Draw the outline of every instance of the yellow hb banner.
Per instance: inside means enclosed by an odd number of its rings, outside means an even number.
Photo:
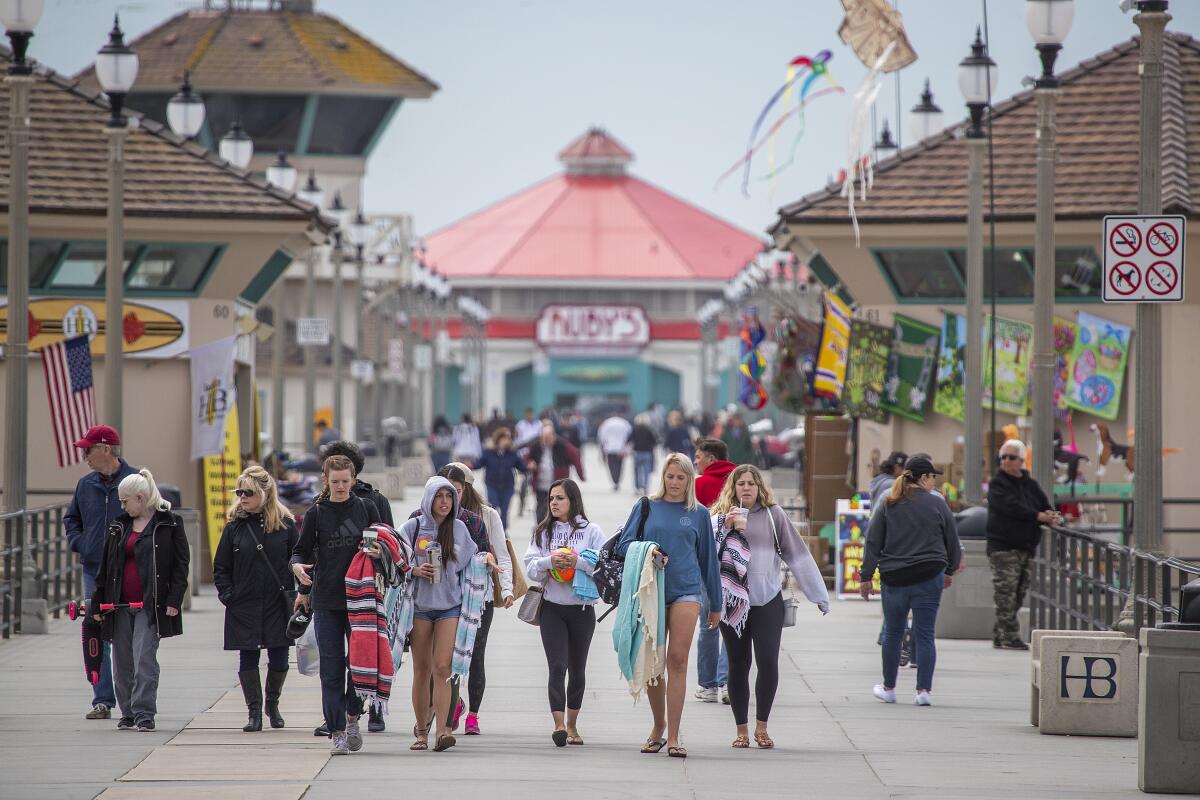
[[[205,509],[210,554],[215,554],[225,523],[226,513],[232,501],[237,479],[242,470],[239,444],[240,440],[237,408],[235,403],[231,408],[226,419],[222,452],[218,455],[202,457],[202,480],[204,489]]]

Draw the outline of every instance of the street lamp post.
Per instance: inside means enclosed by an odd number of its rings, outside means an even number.
[[[185,70],[184,77],[179,92],[170,99],[167,105],[167,117],[168,123],[173,132],[186,139],[191,139],[198,135],[203,126],[206,115],[206,111],[202,98],[194,92],[190,80],[190,73]]]
[[[360,208],[351,221],[349,231],[350,240],[355,249],[356,279],[355,359],[361,362],[366,357],[365,344],[365,248],[369,241],[371,230],[370,224]],[[365,378],[360,375],[355,381],[355,409],[356,425],[355,435],[358,440],[364,440],[366,429],[365,420],[366,416],[364,395],[365,389]]]
[[[1033,476],[1039,485],[1049,490],[1054,485],[1053,434],[1054,423],[1053,390],[1056,359],[1053,340],[1053,320],[1055,293],[1055,169],[1057,157],[1055,110],[1060,84],[1054,73],[1054,62],[1073,21],[1074,0],[1026,0],[1026,22],[1042,61],[1043,72],[1034,84],[1038,110],[1037,147],[1037,194],[1034,275],[1034,326],[1032,364],[1033,380],[1032,403],[1033,430],[1032,434]]]
[[[964,413],[965,499],[970,503],[980,503],[982,499],[983,465],[982,439],[982,363],[983,233],[983,160],[990,131],[984,131],[983,120],[989,98],[997,82],[996,64],[988,56],[978,31],[969,56],[960,63],[959,83],[970,113],[970,124],[966,133],[968,160],[967,268],[966,273],[966,318],[967,338],[964,362]]]
[[[915,140],[919,142],[943,130],[943,111],[934,101],[934,97],[930,85],[930,81],[926,79],[924,90],[921,96],[921,102],[911,109],[909,122],[910,126],[910,132]]]
[[[304,379],[303,402],[304,415],[301,428],[305,444],[305,450],[312,446],[311,438],[315,415],[316,351],[314,344],[303,344]],[[306,257],[305,280],[304,289],[305,317],[311,319],[316,317],[315,282],[315,269],[317,254],[317,245],[310,245]],[[310,170],[307,181],[299,193],[300,198],[319,209],[323,206],[324,193],[317,184],[314,171]]]
[[[120,432],[122,428],[123,398],[122,385],[124,258],[123,202],[124,192],[124,149],[129,129],[126,118],[122,112],[125,98],[135,82],[139,64],[138,56],[125,45],[118,18],[114,16],[114,24],[107,42],[97,55],[95,69],[100,85],[109,98],[111,116],[104,130],[108,139],[109,185],[108,222],[105,283],[106,293],[105,344],[105,420]]]
[[[1136,309],[1135,359],[1137,388],[1135,422],[1138,452],[1142,454],[1134,487],[1134,535],[1136,548],[1153,552],[1162,551],[1163,497],[1161,452],[1162,448],[1162,327],[1161,306],[1155,303],[1139,303]],[[1161,169],[1163,71],[1163,42],[1165,26],[1170,19],[1167,0],[1142,0],[1136,4],[1139,13],[1133,18],[1141,33],[1139,71],[1141,79],[1139,184],[1138,212],[1143,215],[1158,215],[1162,214]]]
[[[331,253],[331,262],[333,269],[334,308],[331,341],[332,351],[331,385],[332,391],[332,427],[342,432],[342,408],[343,394],[341,385],[342,367],[342,355],[343,295],[344,287],[343,274],[345,258],[343,243],[344,235],[349,229],[350,211],[343,203],[340,192],[335,193],[330,209],[338,223],[338,227],[335,232],[333,249]]]

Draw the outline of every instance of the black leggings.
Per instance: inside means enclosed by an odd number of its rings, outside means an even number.
[[[749,676],[752,660],[757,662],[757,677],[755,683],[756,719],[765,723],[768,719],[779,682],[778,662],[784,613],[784,604],[780,593],[765,605],[751,607],[748,618],[740,636],[728,625],[721,623],[720,628],[728,656],[728,691],[736,725],[747,725],[749,698]]]
[[[289,645],[267,648],[268,660],[268,670],[282,672],[288,671],[289,661]],[[259,668],[261,649],[244,649],[239,651],[239,671],[247,671]]]
[[[585,688],[585,673],[590,644],[596,626],[596,618],[593,606],[571,605],[561,605],[543,600],[541,611],[540,630],[549,670],[548,693],[551,712],[562,712],[567,708],[575,710],[581,709]],[[564,681],[567,689],[564,694]]]
[[[488,635],[494,617],[494,604],[490,600],[485,605],[475,640],[468,680],[469,711],[473,714],[478,713],[486,687],[485,658]]]

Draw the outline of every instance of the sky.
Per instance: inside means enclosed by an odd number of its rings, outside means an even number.
[[[867,71],[836,34],[844,12],[840,0],[478,0],[317,0],[317,9],[341,19],[441,85],[432,99],[405,102],[369,161],[365,191],[368,212],[412,214],[419,234],[427,234],[561,170],[556,153],[591,126],[602,126],[636,154],[632,173],[763,237],[779,207],[819,188],[847,162],[849,98]],[[966,115],[957,83],[957,65],[968,53],[977,25],[983,25],[983,0],[896,0],[918,60],[895,76],[885,76],[876,114],[895,125],[897,100],[902,111],[901,144],[911,143],[907,116],[928,79],[948,124]],[[789,60],[830,49],[829,73],[847,92],[815,99],[808,109],[794,164],[769,181],[766,157],[754,162],[748,198],[741,193],[739,174],[716,187],[717,178],[744,153],[754,118],[784,79]],[[115,9],[130,39],[174,14],[201,4],[179,0],[48,0],[29,52],[60,73],[73,74],[88,65],[105,39]],[[991,53],[999,68],[997,102],[1022,90],[1021,79],[1041,71],[1024,19],[1024,0],[993,0],[987,3]],[[1057,62],[1060,72],[1135,35],[1134,15],[1120,12],[1117,0],[1076,0],[1075,22]],[[1169,29],[1200,36],[1200,1],[1173,0]],[[798,128],[788,124],[778,136],[777,165],[785,162]]]

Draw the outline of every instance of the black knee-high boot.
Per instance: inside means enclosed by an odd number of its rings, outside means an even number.
[[[284,671],[267,670],[265,694],[265,711],[272,728],[285,728],[285,721],[279,710],[279,702],[282,688],[288,673]]]
[[[260,674],[258,668],[252,670],[240,671],[238,675],[248,711],[248,722],[243,728],[243,732],[256,732],[262,730],[262,719],[263,693]]]

